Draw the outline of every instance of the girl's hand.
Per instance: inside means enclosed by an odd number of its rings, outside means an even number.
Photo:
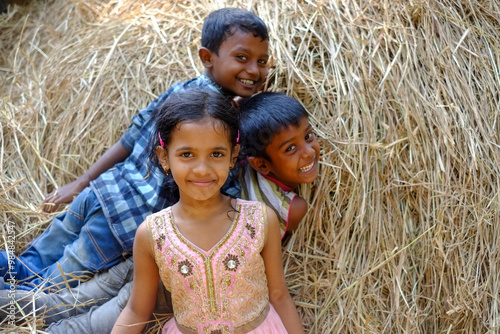
[[[70,202],[89,184],[80,179],[76,180],[59,188],[52,192],[47,195],[42,204],[42,209],[44,212],[51,213],[55,212],[61,204]]]

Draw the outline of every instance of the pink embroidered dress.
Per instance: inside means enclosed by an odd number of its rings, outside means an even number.
[[[172,294],[174,317],[165,324],[162,333],[201,333],[205,334],[242,333],[287,333],[279,316],[270,304],[264,263],[260,253],[264,245],[266,209],[260,202],[248,201],[238,199],[236,207],[237,212],[231,226],[224,237],[211,249],[206,251],[198,247],[185,238],[177,228],[170,207],[148,217],[147,227],[153,242],[153,249],[162,280],[165,286]]]

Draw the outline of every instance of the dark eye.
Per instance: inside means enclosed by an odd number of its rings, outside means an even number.
[[[244,55],[238,55],[237,58],[239,58],[241,60],[247,60],[247,57]]]
[[[184,152],[180,154],[180,157],[184,158],[188,158],[193,157],[193,154],[190,152]]]
[[[267,65],[268,61],[265,59],[260,59],[262,60],[258,60],[258,64],[259,63],[263,65]]]
[[[215,151],[217,152],[213,152],[212,155],[213,157],[218,158],[222,157],[225,155],[221,152]]]
[[[306,137],[305,138],[306,141],[310,141],[310,140],[314,139],[315,135],[315,133],[311,131],[312,132],[307,133]]]
[[[285,151],[286,152],[290,152],[294,150],[295,150],[296,146],[297,145],[291,145],[287,147]]]

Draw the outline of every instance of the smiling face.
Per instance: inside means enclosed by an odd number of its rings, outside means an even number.
[[[317,139],[307,118],[303,117],[299,122],[298,126],[291,125],[275,135],[265,150],[271,160],[260,158],[265,168],[264,173],[274,178],[294,190],[300,183],[312,183],[317,177],[319,169],[318,165],[320,148]]]
[[[205,48],[200,48],[200,57],[206,69],[206,74],[225,91],[241,97],[248,97],[256,93],[265,81],[268,70],[267,63],[269,58],[268,51],[268,40],[262,41],[261,37],[255,37],[252,33],[246,32],[236,29],[221,45],[217,53],[210,51]]]
[[[172,134],[171,139],[164,150],[161,146],[157,148],[158,159],[164,169],[169,169],[175,181],[178,186],[181,200],[192,200],[201,201],[216,198],[221,195],[220,190],[227,178],[234,159],[238,153],[238,148],[232,149],[228,132],[219,121],[206,117],[198,121],[185,121],[178,124]]]

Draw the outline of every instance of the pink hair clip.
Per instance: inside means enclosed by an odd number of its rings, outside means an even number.
[[[236,142],[238,145],[240,137],[240,133],[239,130],[238,130]]]
[[[161,137],[160,132],[158,132],[159,141],[161,146],[162,146],[164,149],[165,145]]]

